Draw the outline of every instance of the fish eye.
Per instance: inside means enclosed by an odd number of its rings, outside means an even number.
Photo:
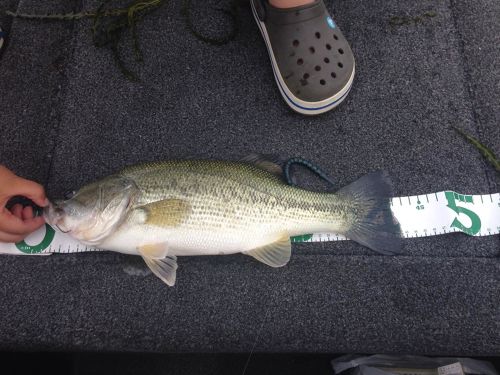
[[[76,195],[76,191],[74,190],[69,190],[65,192],[64,193],[63,195],[65,200],[68,200],[72,198]]]

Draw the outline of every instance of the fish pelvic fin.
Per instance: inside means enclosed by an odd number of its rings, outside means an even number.
[[[289,262],[291,255],[291,242],[288,233],[284,233],[284,234],[280,236],[278,240],[267,245],[254,249],[244,252],[245,255],[251,256],[257,260],[268,265],[272,267],[281,267],[285,265]]]
[[[345,233],[347,237],[377,252],[387,255],[392,255],[400,252],[402,243],[400,226],[393,214],[390,205],[390,198],[392,195],[390,180],[387,173],[383,171],[377,171],[368,174],[338,191],[337,195],[351,202],[357,215],[351,226]]]
[[[138,248],[139,253],[143,258],[146,264],[154,274],[169,286],[174,286],[176,279],[176,271],[178,267],[177,261],[177,257],[172,255],[168,255],[168,250],[167,245],[163,243],[164,244],[159,244],[145,245]]]

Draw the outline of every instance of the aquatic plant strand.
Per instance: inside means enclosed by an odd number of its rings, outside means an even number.
[[[86,18],[93,19],[92,32],[92,37],[94,45],[98,48],[106,47],[111,50],[116,64],[125,76],[132,81],[137,81],[138,79],[136,75],[126,67],[119,53],[119,49],[123,34],[126,30],[130,30],[132,38],[132,46],[136,61],[142,61],[142,54],[140,50],[139,42],[137,32],[137,23],[147,14],[157,9],[165,3],[165,0],[135,0],[127,6],[109,9],[104,8],[113,1],[111,0],[104,0],[95,11],[73,12],[63,14],[30,14],[17,12],[5,11],[6,15],[16,18],[45,21],[58,20],[66,21],[79,20]]]
[[[491,163],[497,172],[500,172],[500,160],[496,156],[492,150],[487,147],[478,140],[470,135],[466,133],[461,129],[454,127],[454,130],[475,147],[483,156],[487,161]]]

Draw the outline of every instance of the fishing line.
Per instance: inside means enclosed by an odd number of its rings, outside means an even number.
[[[334,187],[334,182],[328,175],[328,174],[315,164],[303,158],[299,157],[288,159],[285,163],[283,167],[283,172],[286,180],[288,184],[294,186],[298,186],[293,180],[291,175],[290,168],[294,165],[301,165],[305,167],[327,182]]]
[[[268,308],[267,306],[265,315],[260,327],[257,333],[257,335],[254,341],[251,351],[247,360],[245,366],[243,370],[242,375],[245,375],[246,372],[252,356],[254,352],[255,348],[259,338],[265,322],[267,320],[267,316],[269,312],[269,306]]]

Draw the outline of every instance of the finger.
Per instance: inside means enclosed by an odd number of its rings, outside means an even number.
[[[16,243],[22,241],[24,238],[24,236],[20,235],[12,235],[14,234],[7,233],[0,231],[0,242],[9,243]]]
[[[33,219],[33,209],[31,206],[27,206],[22,209],[22,219],[25,221],[31,219]]]
[[[29,234],[35,231],[44,225],[45,225],[45,221],[43,217],[33,217],[31,218],[23,221],[28,231],[28,235]]]
[[[10,210],[11,214],[20,219],[22,219],[23,207],[21,204],[15,204]]]
[[[4,211],[0,213],[0,231],[12,234],[24,235],[25,233],[24,223],[22,219],[16,216],[8,210],[4,210]]]
[[[13,215],[7,212],[5,212],[0,214],[0,231],[12,234],[22,235],[26,235],[32,232],[40,227],[44,222],[43,217],[38,217],[24,221]]]
[[[39,216],[37,217],[35,216],[31,218],[24,221],[24,223],[32,228],[31,232],[35,231],[36,230],[45,224],[45,220],[43,217]]]
[[[44,188],[39,184],[35,182],[21,178],[16,176],[14,182],[11,186],[9,190],[13,195],[19,195],[24,196],[32,200],[36,204],[41,207],[44,207],[48,205],[48,201],[45,194]]]

